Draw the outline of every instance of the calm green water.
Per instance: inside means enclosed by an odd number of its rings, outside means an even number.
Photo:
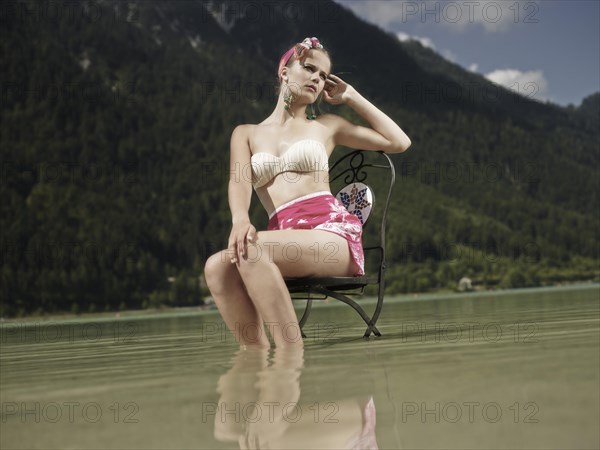
[[[359,440],[358,448],[365,448],[376,439],[379,448],[599,448],[600,289],[598,285],[566,289],[515,291],[500,294],[421,298],[387,302],[378,326],[383,337],[363,341],[364,325],[349,307],[339,305],[316,307],[308,324],[305,354],[240,351],[216,314],[192,313],[149,318],[24,324],[2,323],[0,364],[1,448],[153,449],[188,448],[349,448]]]

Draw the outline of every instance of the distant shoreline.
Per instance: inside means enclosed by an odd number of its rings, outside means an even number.
[[[128,310],[117,312],[112,311],[106,312],[85,313],[77,315],[70,313],[47,314],[36,316],[29,316],[17,318],[0,318],[0,325],[5,324],[17,323],[21,324],[45,322],[51,322],[104,321],[108,321],[133,319],[137,320],[153,318],[165,318],[191,315],[218,314],[218,310],[214,307],[203,305],[205,306],[156,308],[141,310]],[[557,285],[523,288],[502,289],[462,292],[455,292],[451,291],[423,293],[391,294],[386,296],[385,302],[406,302],[443,299],[445,298],[452,299],[464,297],[490,297],[511,294],[517,292],[524,294],[531,293],[563,291],[586,289],[600,289],[600,283],[593,281],[588,282],[566,283]],[[313,306],[334,306],[343,304],[333,299],[329,299],[325,301],[315,301]],[[377,299],[372,296],[366,296],[358,301],[362,303],[374,303]],[[300,301],[296,303],[296,309],[302,309],[304,304]]]

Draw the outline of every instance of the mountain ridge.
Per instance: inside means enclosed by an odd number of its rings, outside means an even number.
[[[402,42],[331,2],[298,2],[297,19],[284,21],[283,4],[267,2],[211,2],[212,14],[201,1],[157,1],[138,2],[134,11],[124,3],[98,2],[123,20],[72,21],[66,16],[56,21],[13,20],[4,14],[2,31],[4,88],[1,108],[2,178],[2,316],[69,310],[73,312],[201,303],[207,289],[197,283],[207,256],[225,246],[230,215],[227,203],[226,175],[231,131],[240,123],[255,123],[269,114],[275,101],[277,59],[295,40],[317,35],[332,51],[333,70],[391,117],[406,131],[414,143],[406,153],[392,156],[399,175],[390,212],[389,293],[452,288],[465,274],[488,286],[521,286],[597,277],[598,246],[594,235],[599,222],[597,207],[598,130],[593,127],[599,95],[593,93],[581,108],[558,108],[523,99],[502,88],[496,101],[471,100],[465,96],[452,100],[406,92],[411,82],[420,93],[471,81],[444,77],[443,63],[432,53]],[[239,8],[264,5],[262,20],[240,13],[227,33],[213,15],[220,4]],[[322,104],[321,109],[367,125],[351,108]],[[257,227],[265,227],[267,217],[255,198],[249,214]],[[451,244],[469,250],[469,257],[456,258],[443,252]],[[483,92],[489,81],[479,79],[472,92]],[[336,148],[334,157],[347,149]]]

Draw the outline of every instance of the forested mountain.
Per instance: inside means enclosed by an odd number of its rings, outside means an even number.
[[[230,227],[227,193],[229,138],[236,124],[261,122],[274,108],[277,64],[281,53],[306,36],[318,36],[331,53],[334,71],[399,123],[414,142],[408,152],[393,156],[399,176],[389,218],[389,294],[452,287],[465,275],[486,286],[522,286],[598,277],[598,183],[600,92],[589,97],[576,109],[541,103],[502,88],[447,61],[416,42],[402,42],[331,1],[280,2],[168,1],[25,2],[3,2],[0,34],[2,82],[1,126],[1,317],[63,310],[76,312],[201,303],[205,291],[199,283],[206,257],[225,246]],[[356,122],[367,124],[348,107],[321,106],[321,110],[338,113]],[[251,213],[257,228],[266,226],[266,215],[255,200]]]

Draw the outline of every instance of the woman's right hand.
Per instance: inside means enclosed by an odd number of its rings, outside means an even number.
[[[231,264],[238,262],[247,255],[247,242],[251,243],[255,242],[257,234],[255,227],[251,224],[249,220],[245,220],[233,224],[228,243],[228,252],[231,256]]]

